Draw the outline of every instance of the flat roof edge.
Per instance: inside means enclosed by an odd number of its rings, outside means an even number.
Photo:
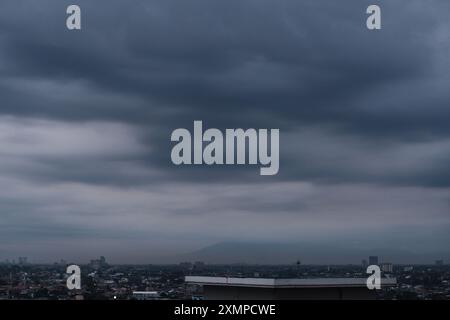
[[[257,278],[241,278],[213,277],[191,276],[185,276],[185,282],[187,283],[200,285],[215,286],[245,287],[266,288],[322,288],[345,287],[366,287],[367,278],[338,278],[294,279],[279,279]],[[381,286],[386,287],[393,286],[397,284],[396,278],[381,278]]]

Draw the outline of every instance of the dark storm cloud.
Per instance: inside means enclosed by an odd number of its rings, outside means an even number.
[[[174,169],[170,166],[168,137],[174,128],[190,126],[195,119],[202,119],[209,127],[278,127],[284,132],[291,132],[304,125],[328,128],[330,134],[349,134],[365,137],[368,144],[426,139],[445,138],[450,135],[447,121],[450,112],[446,105],[450,95],[445,87],[449,80],[444,70],[439,70],[438,52],[449,46],[432,40],[444,11],[415,2],[406,7],[400,2],[383,2],[383,31],[370,33],[364,27],[364,13],[367,3],[355,1],[343,5],[335,2],[299,1],[229,1],[225,3],[198,0],[194,1],[136,1],[131,7],[120,1],[95,2],[79,1],[83,11],[83,31],[69,32],[62,28],[66,3],[49,1],[30,3],[25,11],[10,1],[2,2],[2,75],[0,89],[3,100],[1,111],[5,114],[75,121],[98,120],[122,121],[152,128],[147,135],[147,142],[160,152],[151,152],[140,160],[144,163],[166,169],[177,178],[210,179],[210,174],[199,176],[197,168]],[[347,172],[354,167],[351,158],[346,170],[336,170],[332,164],[315,166],[316,161],[300,153],[284,157],[281,178],[322,179],[350,181],[379,181],[436,185],[448,185],[448,177],[435,167],[435,172],[419,172],[404,178],[395,174],[370,176],[370,172]],[[72,170],[71,179],[111,182],[128,181],[124,177],[108,178],[101,174],[77,174]],[[228,169],[212,172],[213,179],[228,179],[233,177]],[[431,161],[446,162],[450,157],[448,152]],[[296,157],[307,158],[298,169]],[[59,180],[56,168],[66,165],[54,163],[55,178]],[[448,5],[435,2],[445,10]],[[390,151],[376,146],[381,153]],[[47,172],[43,175],[50,179],[53,175]]]
[[[387,31],[370,34],[364,27],[365,2],[351,1],[345,5],[329,1],[288,1],[280,3],[275,1],[229,1],[225,2],[197,1],[138,1],[132,6],[124,5],[123,1],[92,2],[79,1],[84,11],[84,31],[72,34],[60,27],[64,3],[53,4],[49,1],[31,5],[32,10],[20,10],[7,2],[3,4],[2,16],[11,16],[11,10],[20,18],[6,19],[4,53],[7,67],[4,74],[13,77],[49,78],[61,81],[83,81],[89,87],[141,98],[146,102],[136,108],[132,103],[107,110],[104,105],[91,106],[88,111],[68,105],[62,106],[49,101],[46,107],[24,106],[23,101],[10,96],[3,108],[4,112],[13,113],[20,112],[60,118],[100,118],[111,117],[134,122],[153,122],[156,109],[176,108],[177,116],[167,116],[167,123],[176,125],[194,117],[209,120],[216,125],[275,125],[288,128],[304,123],[332,123],[346,130],[354,130],[357,134],[392,135],[423,130],[432,133],[448,133],[448,126],[441,120],[449,111],[443,108],[430,114],[419,104],[420,110],[406,113],[389,105],[395,98],[370,101],[364,99],[366,94],[380,98],[383,94],[383,88],[419,78],[426,85],[433,63],[434,45],[427,36],[436,29],[438,14],[425,5],[411,5],[406,8],[399,2],[385,3],[384,25]],[[444,104],[446,99],[435,97],[435,104]],[[378,108],[392,107],[390,112],[377,112]],[[416,102],[421,104],[422,93],[418,90]],[[12,85],[3,84],[3,91],[10,91]],[[80,98],[70,97],[74,104]]]

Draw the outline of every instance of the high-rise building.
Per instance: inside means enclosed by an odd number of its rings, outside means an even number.
[[[443,266],[444,265],[444,261],[442,260],[436,260],[435,263],[436,266]]]
[[[386,273],[392,273],[393,271],[393,264],[391,263],[382,263],[380,267],[383,272]]]
[[[378,265],[378,256],[369,256],[369,265]]]
[[[361,264],[364,270],[365,269],[366,269],[368,265],[367,260],[365,259],[363,259],[361,263]]]
[[[205,267],[205,263],[201,261],[197,261],[195,262],[194,263],[193,268],[196,270],[200,270],[204,268]]]

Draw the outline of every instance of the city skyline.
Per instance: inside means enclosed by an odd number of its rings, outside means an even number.
[[[309,252],[298,251],[298,247],[287,244],[267,244],[270,248],[265,247],[261,244],[237,243],[220,243],[184,254],[144,260],[138,262],[107,260],[113,265],[170,265],[202,263],[213,265],[272,265],[276,266],[297,265],[315,265],[319,266],[330,265],[360,265],[364,267],[371,265],[382,265],[386,264],[395,265],[445,265],[448,259],[442,259],[443,255],[433,254],[427,256],[419,255],[414,256],[409,252],[383,252],[383,255],[369,256],[363,254],[371,254],[369,250],[350,254],[329,246],[326,250],[335,250],[337,254],[333,256],[328,253],[325,259],[322,251],[315,248],[309,248]],[[77,258],[67,256],[44,260],[34,259],[27,256],[10,257],[0,260],[0,264],[19,265],[59,264],[60,265],[105,263],[107,259],[103,255]],[[307,243],[304,247],[311,247]],[[239,246],[239,250],[234,249]]]

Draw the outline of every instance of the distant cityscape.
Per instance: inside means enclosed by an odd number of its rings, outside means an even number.
[[[254,265],[236,264],[230,265],[208,264],[200,261],[166,265],[113,265],[108,263],[105,257],[92,260],[88,264],[80,265],[82,271],[81,280],[82,286],[80,290],[68,290],[66,286],[67,275],[66,268],[70,263],[64,260],[50,264],[31,264],[26,257],[20,257],[16,260],[0,262],[0,299],[79,300],[129,300],[136,299],[147,300],[170,299],[202,299],[202,287],[185,283],[185,276],[252,278],[304,279],[325,278],[367,278],[366,269],[368,265],[379,265],[384,277],[397,279],[396,285],[377,291],[377,298],[392,300],[429,299],[450,300],[450,265],[446,265],[443,260],[438,260],[429,265],[399,265],[388,262],[379,262],[378,256],[372,256],[362,260],[361,265],[304,265],[298,260],[289,265]]]

